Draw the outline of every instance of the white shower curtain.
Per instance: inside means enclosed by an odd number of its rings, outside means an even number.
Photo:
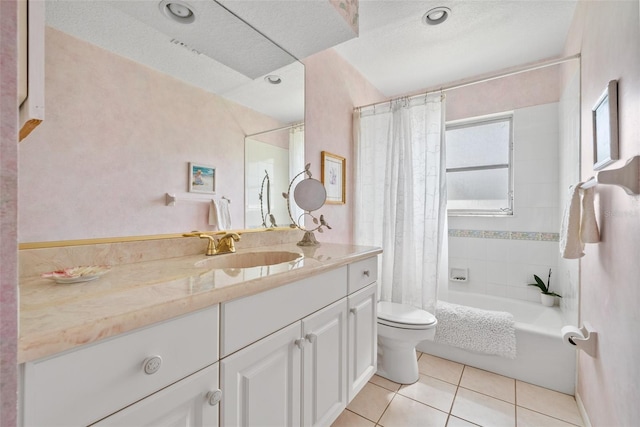
[[[380,299],[412,305],[435,313],[439,280],[446,276],[447,253],[443,253],[443,244],[446,238],[446,200],[443,102],[441,94],[418,99],[404,99],[354,112],[354,135],[356,147],[355,200],[355,244],[379,246],[383,248],[379,275]]]

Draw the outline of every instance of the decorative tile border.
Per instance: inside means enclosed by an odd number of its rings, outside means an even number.
[[[477,238],[496,239],[542,241],[556,242],[559,241],[559,233],[537,232],[505,231],[483,230],[448,229],[448,233],[449,237],[468,237]]]
[[[508,231],[484,231],[482,236],[480,236],[484,238],[501,239],[510,239],[510,232]]]

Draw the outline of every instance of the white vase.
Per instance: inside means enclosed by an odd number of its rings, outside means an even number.
[[[541,299],[541,303],[545,306],[550,307],[555,305],[556,298],[555,295],[541,293],[540,295]]]

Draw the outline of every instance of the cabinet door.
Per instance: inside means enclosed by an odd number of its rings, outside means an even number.
[[[119,426],[180,427],[218,427],[218,403],[209,393],[215,393],[218,388],[218,363],[214,364],[140,401],[94,424],[95,427]]]
[[[303,343],[300,322],[297,322],[229,356],[221,361],[221,376],[224,395],[221,408],[221,426],[272,426],[276,427],[295,426],[300,425],[301,365],[301,347]]]
[[[349,311],[348,322],[348,402],[352,400],[377,370],[377,284],[373,283],[365,288],[349,296],[348,301]]]
[[[303,334],[306,341],[303,354],[303,386],[302,425],[307,426],[328,426],[338,417],[347,404],[347,396],[346,389],[347,379],[346,375],[347,369],[346,361],[347,353],[347,300],[343,299],[302,320]]]

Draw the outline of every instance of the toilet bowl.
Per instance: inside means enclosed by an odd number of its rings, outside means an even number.
[[[425,340],[433,340],[435,334],[436,318],[429,312],[409,305],[380,301],[377,305],[378,347],[378,364],[377,375],[381,376],[397,383],[406,384],[411,384],[419,380],[418,366],[415,348],[418,343]]]

